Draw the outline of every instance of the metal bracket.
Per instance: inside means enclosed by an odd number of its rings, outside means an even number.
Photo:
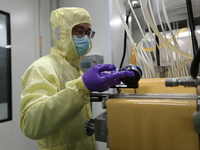
[[[108,113],[104,112],[102,113],[94,119],[95,125],[95,139],[96,141],[105,142],[107,143],[107,147],[109,147],[108,140],[108,133],[107,118],[107,114]]]
[[[111,98],[113,98],[115,94],[105,93],[91,93],[90,96],[90,102],[102,102],[102,108],[105,109],[106,109],[106,101]]]

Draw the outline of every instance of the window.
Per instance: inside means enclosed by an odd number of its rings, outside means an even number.
[[[2,11],[0,11],[0,122],[2,122],[7,121],[12,119],[12,107],[11,103],[12,99],[11,82],[11,43],[10,24],[10,14],[6,12]]]

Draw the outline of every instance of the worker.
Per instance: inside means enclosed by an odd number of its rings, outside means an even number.
[[[92,118],[90,106],[90,93],[94,91],[101,92],[108,90],[112,86],[116,85],[120,83],[120,78],[127,77],[133,77],[134,73],[131,71],[125,71],[117,72],[115,66],[111,64],[99,64],[93,67],[84,74],[79,67],[80,60],[89,52],[92,47],[92,43],[91,40],[95,33],[91,28],[91,19],[89,13],[84,8],[64,7],[52,11],[50,21],[51,21],[53,36],[57,46],[51,48],[50,54],[42,57],[37,60],[26,70],[21,79],[23,89],[21,95],[20,120],[20,126],[23,134],[29,138],[36,140],[41,150],[96,150],[94,136],[87,136],[84,131],[84,125],[87,119]]]

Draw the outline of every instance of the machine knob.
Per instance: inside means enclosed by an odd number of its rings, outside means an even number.
[[[124,67],[120,69],[119,70],[119,71],[123,71],[128,70],[134,71],[135,75],[134,77],[127,77],[119,79],[123,82],[123,83],[129,87],[138,88],[138,81],[141,79],[142,75],[142,71],[139,67],[132,64],[129,65]]]
[[[85,133],[89,136],[92,136],[94,133],[95,132],[94,127],[94,119],[90,119],[86,120],[84,128]]]

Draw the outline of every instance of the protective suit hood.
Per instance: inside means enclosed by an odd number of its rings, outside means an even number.
[[[91,19],[89,14],[88,11],[82,8],[70,7],[64,7],[62,8],[57,9],[53,11],[52,10],[50,21],[51,21],[53,36],[56,43],[56,46],[59,53],[63,56],[68,58],[69,59],[79,59],[84,56],[82,56],[80,57],[77,52],[74,43],[72,36],[72,28],[76,25],[83,23],[87,23],[91,24]],[[88,49],[87,53],[89,52],[92,46],[92,44],[90,44],[90,48]]]

